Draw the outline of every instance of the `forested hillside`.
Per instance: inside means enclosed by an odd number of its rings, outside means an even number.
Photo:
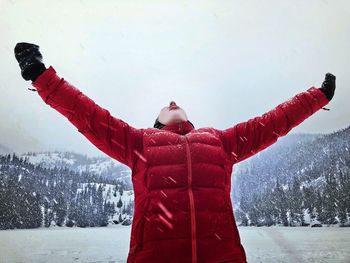
[[[288,135],[279,139],[275,144],[234,167],[233,180],[235,211],[236,219],[244,225],[268,225],[277,224],[294,226],[309,223],[335,224],[344,225],[349,224],[350,198],[350,127],[329,134],[314,136]]]
[[[35,165],[29,162],[27,158],[20,157],[15,154],[0,155],[0,229],[29,228],[44,226],[48,227],[53,224],[60,226],[64,225],[69,226],[103,226],[107,225],[109,221],[122,222],[126,220],[129,225],[133,212],[133,190],[124,191],[125,187],[124,182],[117,179],[108,178],[91,172],[76,172],[63,167],[45,168],[40,165]]]

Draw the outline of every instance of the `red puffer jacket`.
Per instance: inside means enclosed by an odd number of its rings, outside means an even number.
[[[330,102],[320,89],[313,87],[292,97],[266,113],[223,130],[208,127],[195,129],[187,122],[167,125],[161,129],[152,128],[136,129],[122,120],[112,116],[109,111],[101,107],[71,84],[57,75],[55,69],[51,66],[32,83],[44,102],[66,117],[84,136],[98,148],[112,158],[128,166],[132,171],[132,179],[135,195],[135,205],[131,233],[130,247],[127,262],[216,262],[246,262],[246,256],[235,221],[230,195],[231,177],[233,166],[276,142],[278,138],[285,135],[293,128]]]

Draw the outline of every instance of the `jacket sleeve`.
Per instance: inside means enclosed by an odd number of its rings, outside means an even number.
[[[67,118],[77,129],[81,133],[92,143],[103,152],[114,159],[132,168],[135,160],[135,154],[138,154],[137,150],[141,143],[143,129],[137,129],[129,125],[122,120],[111,116],[110,112],[98,105],[91,99],[66,80],[58,76],[54,68],[50,66],[32,83],[45,103],[47,104]]]
[[[320,88],[312,87],[307,90],[299,93],[280,104],[271,110],[261,115],[237,124],[224,130],[219,130],[222,142],[232,164],[240,162],[263,150],[277,141],[279,137],[286,135],[291,129],[295,127],[324,106],[330,102]]]

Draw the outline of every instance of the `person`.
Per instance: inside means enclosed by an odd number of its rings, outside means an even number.
[[[241,241],[235,220],[230,195],[233,166],[273,144],[306,119],[328,104],[334,95],[335,87],[335,75],[327,73],[321,87],[312,87],[295,95],[264,114],[233,125],[225,129],[209,127],[196,128],[188,118],[185,111],[172,100],[169,105],[162,108],[152,127],[144,128],[136,128],[119,118],[112,116],[108,110],[104,109],[66,80],[58,76],[53,66],[45,67],[38,45],[24,42],[16,43],[14,53],[20,67],[22,78],[29,80],[44,102],[68,119],[77,129],[84,136],[100,150],[116,160],[130,167],[135,196],[133,217],[127,262],[247,262],[246,253]]]

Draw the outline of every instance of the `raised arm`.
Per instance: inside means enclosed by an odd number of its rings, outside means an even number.
[[[263,150],[277,141],[279,137],[286,135],[291,129],[295,127],[330,102],[331,97],[325,95],[325,93],[320,88],[312,87],[307,90],[299,93],[280,104],[271,110],[259,116],[252,118],[247,121],[241,122],[231,127],[224,130],[220,130],[222,142],[227,153],[230,157],[232,164],[240,162]],[[329,91],[333,88],[328,88],[327,91]]]
[[[29,74],[24,65],[34,64],[27,60],[22,68],[22,77],[29,76],[26,80],[32,80],[32,85],[35,87],[43,101],[68,119],[78,130],[81,133],[100,150],[118,161],[132,168],[137,155],[137,151],[141,145],[142,133],[142,129],[137,129],[131,126],[122,120],[112,116],[109,111],[99,106],[95,102],[66,80],[58,76],[55,70],[52,66],[43,70],[42,69],[39,75],[38,70],[34,70],[36,76],[33,77],[33,73]]]

